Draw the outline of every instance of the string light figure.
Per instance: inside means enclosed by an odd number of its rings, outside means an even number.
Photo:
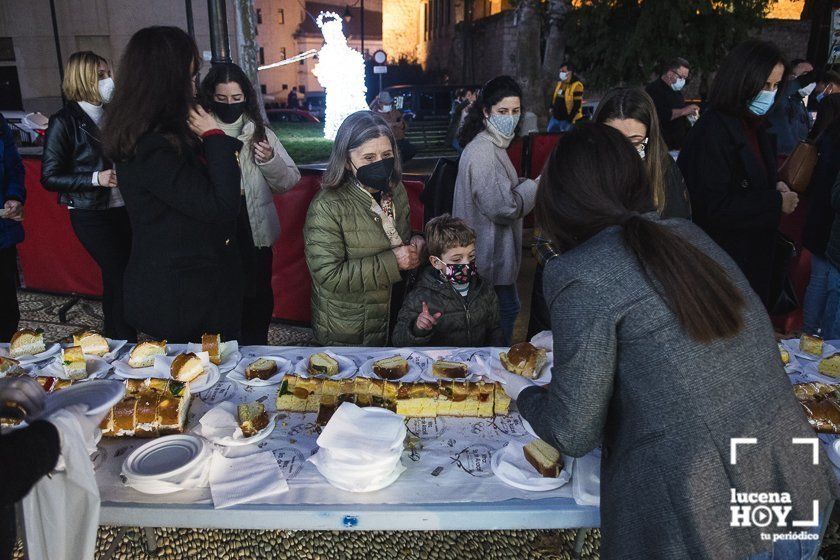
[[[342,27],[342,18],[335,12],[321,12],[316,21],[324,36],[325,44],[318,52],[319,62],[312,71],[326,92],[326,105],[324,135],[327,139],[334,140],[338,129],[346,117],[359,110],[367,110],[364,59],[360,53],[348,46]]]

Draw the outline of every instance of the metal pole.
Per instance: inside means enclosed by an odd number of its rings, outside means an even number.
[[[225,0],[208,0],[208,10],[210,37],[212,57],[212,64],[228,63],[232,62],[230,55],[229,37],[227,25],[227,16]]]
[[[60,43],[54,0],[49,0],[53,32],[59,72],[62,83],[64,78],[63,60]],[[65,100],[62,87],[62,104]]]
[[[194,20],[193,15],[192,4],[192,0],[185,0],[186,19],[187,25],[187,31],[191,38],[195,39]]]
[[[364,0],[360,0],[360,6],[361,4],[360,13],[360,22],[361,44],[361,51],[364,59],[365,53],[364,43],[365,39],[365,15]]]

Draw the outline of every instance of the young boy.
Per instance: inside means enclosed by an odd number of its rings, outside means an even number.
[[[392,335],[392,343],[396,346],[445,346],[464,347],[503,346],[504,336],[500,327],[497,297],[492,287],[481,281],[475,268],[475,232],[462,220],[444,214],[429,221],[425,230],[425,234],[431,267],[427,267],[421,272],[416,285],[405,298]]]

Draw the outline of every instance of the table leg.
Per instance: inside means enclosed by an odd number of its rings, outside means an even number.
[[[155,529],[152,527],[144,527],[140,530],[142,530],[144,538],[144,547],[147,553],[151,554],[156,551],[158,546],[157,539],[155,533]]]
[[[575,540],[574,551],[573,557],[575,560],[580,559],[588,531],[588,528],[579,528],[576,532]]]
[[[65,303],[61,305],[58,311],[59,319],[62,324],[67,323],[67,314],[71,308],[80,302],[80,297],[73,297]]]

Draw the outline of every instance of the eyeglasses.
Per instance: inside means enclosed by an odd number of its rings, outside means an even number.
[[[671,72],[679,78],[686,80],[687,83],[690,80],[689,73],[687,73],[684,75],[681,74],[675,70],[671,70]]]

